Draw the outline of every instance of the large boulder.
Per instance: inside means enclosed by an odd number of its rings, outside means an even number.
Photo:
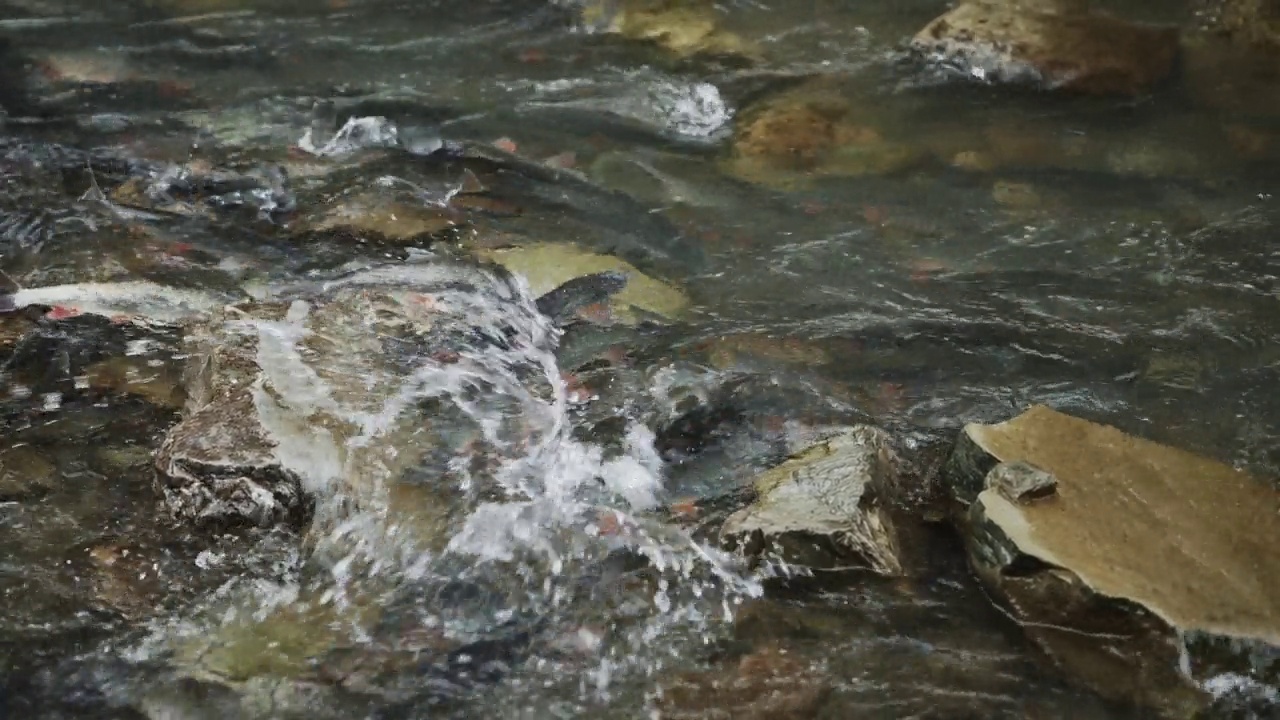
[[[969,0],[932,21],[911,40],[911,47],[925,56],[968,77],[989,82],[1024,84],[1047,89],[1060,89],[1092,94],[1136,94],[1148,90],[1173,72],[1178,51],[1178,29],[1144,25],[1093,12],[1076,3],[1017,0]]]
[[[1210,700],[1202,684],[1230,672],[1272,683],[1280,673],[1280,528],[1276,521],[1280,494],[1242,472],[1220,463],[1129,435],[1114,429],[1038,406],[1000,425],[967,424],[942,474],[965,510],[960,515],[973,567],[992,594],[1021,623],[1029,637],[1069,671],[1104,695],[1146,705],[1169,717],[1190,717]]]
[[[749,555],[774,554],[786,562],[820,570],[864,568],[886,575],[900,575],[905,573],[904,550],[912,545],[903,538],[911,525],[903,512],[909,492],[889,435],[870,426],[855,426],[808,448],[754,479],[756,502],[728,517],[721,530],[721,543]]]

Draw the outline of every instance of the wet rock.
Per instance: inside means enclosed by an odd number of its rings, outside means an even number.
[[[1280,93],[1273,92],[1280,80],[1280,64],[1276,61],[1274,53],[1255,46],[1238,44],[1227,38],[1206,34],[1189,37],[1184,44],[1182,68],[1183,85],[1196,104],[1236,121],[1252,116],[1269,120],[1268,127],[1273,127],[1274,118],[1280,117]]]
[[[1254,47],[1271,51],[1280,51],[1280,3],[1275,0],[1197,0],[1192,5],[1203,29],[1228,37],[1234,45]]]
[[[1059,89],[1092,94],[1137,94],[1148,90],[1171,74],[1178,51],[1177,29],[1136,24],[1062,3],[1017,1],[969,0],[931,22],[912,39],[912,48],[935,62],[979,81],[1027,85],[1047,89]]]
[[[758,499],[750,506],[728,517],[721,531],[722,543],[752,556],[771,551],[778,553],[785,561],[817,569],[866,568],[888,576],[906,573],[907,521],[902,505],[908,497],[897,456],[886,433],[868,426],[858,426],[812,446],[754,479]]]
[[[41,496],[55,488],[58,477],[57,468],[44,452],[30,445],[20,445],[0,452],[0,502],[21,501]]]
[[[922,150],[886,137],[876,122],[863,121],[855,104],[835,89],[819,85],[790,92],[748,109],[737,124],[726,169],[732,175],[752,182],[785,186],[796,182],[798,176],[861,176],[893,173],[917,166],[928,158]]]
[[[22,314],[0,314],[0,355],[7,355],[15,345],[35,328],[34,320]]]
[[[571,279],[538,297],[536,303],[538,310],[558,325],[566,325],[592,306],[598,306],[609,302],[610,298],[625,288],[628,281],[628,276],[618,271],[606,271]]]
[[[171,364],[156,364],[135,356],[113,356],[86,368],[85,377],[90,388],[107,392],[136,395],[161,408],[179,409],[183,404],[185,398],[180,379]]]
[[[997,204],[1013,210],[1029,210],[1041,207],[1045,203],[1036,188],[1029,184],[1005,180],[997,180],[992,186],[992,198]]]
[[[387,197],[384,193],[370,192],[339,201],[313,222],[308,224],[310,230],[315,232],[345,234],[360,242],[387,244],[395,246],[425,246],[435,240],[452,237],[464,227],[462,214],[444,207],[404,202]]]
[[[1209,700],[1200,684],[1222,673],[1236,672],[1273,684],[1280,673],[1280,561],[1273,549],[1280,540],[1275,520],[1280,498],[1273,489],[1228,466],[1036,405],[1016,418],[1000,424],[966,426],[943,473],[957,500],[969,507],[961,520],[974,569],[993,595],[1012,612],[1030,638],[1081,681],[1105,695],[1149,706],[1170,717],[1187,717]]]
[[[832,691],[831,680],[816,672],[811,663],[779,646],[765,646],[756,649],[722,670],[684,674],[662,684],[656,704],[661,717],[675,720],[684,718],[750,720],[799,720],[817,716]]]
[[[157,487],[168,510],[177,517],[195,524],[248,522],[263,527],[283,521],[300,526],[310,512],[298,477],[275,456],[276,444],[261,423],[253,396],[253,385],[260,375],[256,362],[256,346],[248,336],[223,335],[216,320],[207,327],[193,327],[186,338],[192,356],[185,372],[187,398],[182,420],[168,432],[156,453]]]
[[[84,572],[94,601],[131,620],[137,620],[153,616],[161,610],[169,579],[165,577],[158,563],[141,548],[124,543],[105,540],[84,548],[87,567]]]
[[[673,285],[648,276],[624,260],[615,256],[595,253],[565,243],[533,243],[517,247],[481,249],[476,252],[479,256],[502,266],[525,279],[534,295],[541,296],[576,278],[603,273],[618,273],[626,277],[626,286],[599,306],[587,306],[583,311],[592,312],[592,319],[603,324],[611,323],[634,324],[642,319],[679,320],[688,308],[689,300],[682,290]]]
[[[723,370],[748,368],[753,361],[805,367],[813,367],[827,365],[833,362],[834,355],[820,344],[794,337],[777,337],[756,333],[738,333],[718,336],[699,344],[697,349],[707,353],[710,366]]]
[[[714,3],[706,0],[592,0],[582,8],[582,19],[587,25],[633,40],[652,42],[680,57],[699,55],[730,57],[749,59],[756,57],[759,51],[738,35],[723,29]]]

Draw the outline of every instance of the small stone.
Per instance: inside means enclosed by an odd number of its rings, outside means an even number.
[[[1057,480],[1051,474],[1024,462],[998,464],[986,477],[986,485],[988,489],[993,489],[1012,503],[1026,503],[1052,496],[1056,492]]]

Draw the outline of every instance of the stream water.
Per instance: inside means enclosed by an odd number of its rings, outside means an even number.
[[[903,55],[901,42],[946,8],[941,1],[723,2],[714,13],[725,29],[761,47],[761,59],[686,58],[602,31],[568,3],[523,0],[0,0],[0,265],[6,286],[49,310],[4,315],[0,466],[0,717],[30,718],[431,717],[1142,718],[1067,682],[985,598],[948,530],[929,537],[929,571],[905,581],[854,573],[814,578],[737,562],[707,536],[750,478],[829,426],[868,421],[896,433],[924,471],[965,422],[1003,420],[1036,401],[1274,477],[1280,469],[1279,284],[1276,104],[1262,95],[1224,100],[1188,79],[1136,100],[1064,96],[942,81]],[[302,287],[406,283],[430,286],[436,330],[463,338],[448,348],[357,344],[365,335],[318,332],[351,351],[308,356],[302,302],[283,320],[238,320],[280,395],[274,435],[309,469],[317,526],[309,531],[201,528],[158,512],[152,454],[180,416],[185,334],[236,293],[285,295]],[[532,280],[419,277],[460,241],[568,242],[617,256],[687,292],[690,311],[676,323],[558,329],[536,311]],[[735,125],[754,105],[817,77],[918,161],[892,170],[805,179],[742,177],[728,165]],[[427,218],[410,240],[375,242],[315,230],[325,212],[382,202]],[[1188,24],[1186,7],[1126,0],[1106,6],[1133,19]],[[38,294],[45,285],[128,282],[163,284],[161,296],[84,289]],[[294,422],[321,410],[356,427],[341,443]],[[979,145],[1004,159],[980,169],[950,160]],[[394,495],[397,462],[413,487],[436,487],[425,501]],[[494,146],[494,157],[457,149]]]

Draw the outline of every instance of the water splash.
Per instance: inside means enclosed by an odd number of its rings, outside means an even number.
[[[426,632],[451,648],[510,636],[591,637],[591,659],[575,666],[583,691],[603,698],[612,679],[629,672],[651,673],[681,635],[698,646],[729,618],[740,597],[758,595],[761,588],[728,557],[652,515],[663,494],[660,460],[650,430],[632,420],[623,448],[612,453],[574,438],[570,402],[554,354],[560,333],[539,310],[525,281],[490,270],[435,261],[365,270],[310,288],[277,319],[240,318],[227,324],[231,331],[255,335],[260,377],[254,391],[261,422],[278,443],[277,459],[302,477],[317,506],[304,555],[285,581],[239,588],[179,630],[166,623],[148,641],[153,652],[178,638],[199,648],[176,653],[186,671],[227,681],[272,671],[291,681],[339,645],[370,653],[409,634]],[[301,642],[293,628],[303,617],[326,628],[333,638]],[[594,627],[613,627],[609,637],[594,634]]]

